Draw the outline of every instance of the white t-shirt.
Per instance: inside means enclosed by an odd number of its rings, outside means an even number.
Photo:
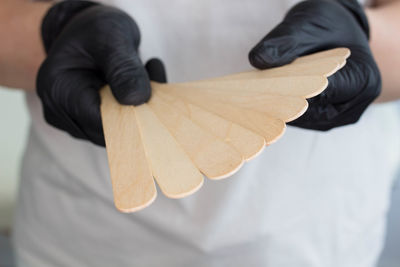
[[[234,176],[220,181],[206,181],[201,190],[185,199],[169,199],[160,194],[150,207],[133,214],[121,214],[114,208],[106,151],[87,142],[74,139],[44,122],[39,99],[33,94],[27,94],[27,101],[32,118],[29,140],[23,162],[21,185],[15,225],[14,239],[19,266],[94,266],[99,267],[118,266],[215,267],[226,266],[317,267],[359,267],[373,266],[382,247],[386,213],[391,184],[400,157],[399,122],[395,109],[390,105],[371,106],[358,123],[323,133],[289,127],[281,140],[268,148],[257,158],[247,164]],[[169,81],[185,81],[221,75],[251,69],[247,57],[248,51],[281,20],[286,10],[297,1],[265,0],[204,0],[200,1],[176,0],[105,1],[115,5],[130,13],[140,26],[142,33],[141,55],[144,61],[154,56],[162,58],[167,68]]]

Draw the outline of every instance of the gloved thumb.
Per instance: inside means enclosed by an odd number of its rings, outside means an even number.
[[[139,105],[149,100],[151,93],[150,81],[145,68],[139,57],[134,53],[127,55],[127,53],[121,53],[110,56],[104,62],[97,64],[104,67],[102,69],[105,75],[106,81],[110,86],[112,93],[119,103],[127,105]]]
[[[150,80],[160,83],[167,83],[167,77],[165,67],[163,63],[160,59],[156,58],[152,58],[146,63],[145,67],[149,76]]]
[[[338,40],[343,36],[338,36],[333,33],[331,29],[335,29],[335,25],[328,25],[333,23],[332,21],[339,23],[335,18],[328,18],[328,16],[333,16],[336,14],[343,14],[343,7],[333,1],[303,1],[292,8],[286,15],[283,21],[278,25],[267,35],[250,51],[249,56],[250,63],[256,68],[263,69],[277,67],[290,63],[298,57],[318,51],[322,49],[332,48],[327,44],[332,44],[334,40]]]
[[[283,22],[275,28],[266,36],[253,48],[251,50],[249,54],[249,60],[252,66],[259,69],[264,69],[278,67],[289,63],[293,61],[298,55],[298,51],[296,51],[298,44],[298,38],[294,29],[296,26],[292,25],[288,25]]]

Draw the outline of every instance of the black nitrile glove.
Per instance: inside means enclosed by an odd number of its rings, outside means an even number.
[[[163,63],[160,59],[156,58],[153,58],[148,61],[145,66],[147,72],[148,72],[150,80],[160,83],[167,83],[167,76],[165,67]]]
[[[304,128],[319,130],[328,130],[332,128],[356,122],[367,107],[380,94],[381,80],[379,70],[374,60],[368,44],[369,30],[367,19],[363,10],[356,0],[308,0],[298,4],[289,11],[282,22],[254,47],[249,54],[250,63],[256,68],[263,69],[280,66],[289,63],[300,56],[336,47],[347,47],[352,51],[345,67],[329,78],[329,87],[320,95],[309,99],[309,108],[303,116],[289,124]]]
[[[105,146],[100,111],[100,101],[99,90],[104,84],[109,84],[115,97],[120,103],[130,105],[137,105],[147,101],[151,94],[150,84],[148,75],[138,55],[137,50],[140,39],[140,32],[134,20],[127,14],[121,10],[87,1],[65,1],[53,6],[43,20],[42,29],[42,34],[47,56],[39,71],[37,79],[37,92],[42,102],[45,118],[48,123],[68,133],[77,138],[89,140],[98,145]]]

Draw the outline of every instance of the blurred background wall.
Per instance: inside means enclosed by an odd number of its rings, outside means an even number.
[[[6,261],[7,267],[11,260],[6,258],[9,254],[9,243],[7,233],[11,227],[13,211],[16,197],[19,173],[19,165],[22,158],[23,151],[25,144],[29,121],[24,99],[24,95],[21,91],[4,89],[0,87],[0,171],[0,267],[2,266],[2,261]],[[378,267],[400,267],[400,171],[399,178],[393,189],[392,203],[388,217],[388,230],[386,238],[386,246],[383,252]],[[400,119],[400,102],[399,104],[399,121]]]
[[[12,219],[12,213],[14,205],[19,175],[19,166],[26,140],[26,138],[29,122],[27,111],[24,102],[24,94],[20,91],[0,88],[0,158],[0,231],[9,227]]]

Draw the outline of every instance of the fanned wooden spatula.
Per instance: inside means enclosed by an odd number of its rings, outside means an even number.
[[[185,83],[167,84],[152,83],[153,95],[148,103],[138,106],[124,106],[117,103],[108,86],[101,90],[101,112],[116,209],[125,212],[134,212],[150,205],[156,197],[157,193],[154,179],[167,197],[180,198],[190,195],[199,189],[203,183],[203,175],[211,179],[219,179],[228,177],[240,169],[244,162],[253,158],[261,152],[265,146],[274,142],[284,133],[286,123],[299,117],[307,110],[308,104],[306,99],[320,94],[328,85],[327,77],[333,74],[345,65],[350,53],[348,48],[338,48],[298,58],[293,63],[280,67],[261,71],[257,70],[206,80]]]

